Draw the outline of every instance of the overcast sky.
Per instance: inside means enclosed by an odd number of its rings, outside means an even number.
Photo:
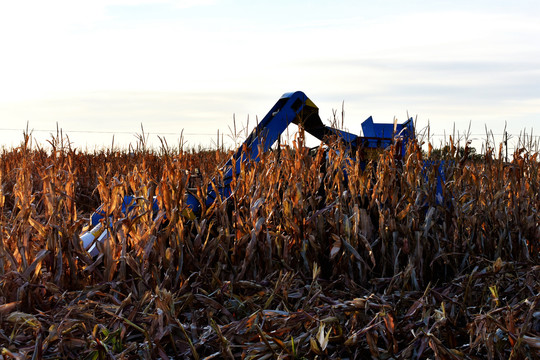
[[[157,133],[172,145],[177,144],[181,131],[190,146],[215,144],[217,129],[227,137],[235,115],[237,126],[262,118],[283,93],[302,89],[318,106],[323,120],[332,118],[332,109],[345,110],[344,126],[358,134],[361,122],[371,115],[376,122],[405,121],[408,115],[417,118],[417,128],[425,128],[429,123],[432,134],[451,134],[454,128],[462,133],[470,126],[473,139],[484,139],[486,126],[500,140],[506,121],[508,133],[516,135],[525,130],[540,133],[540,1],[507,1],[359,1],[153,0],[33,1],[18,0],[0,2],[0,143],[7,146],[18,145],[27,123],[38,143],[46,143],[57,124],[77,147],[110,146],[114,132],[116,145],[125,146],[136,141],[142,125],[153,143],[158,144]]]

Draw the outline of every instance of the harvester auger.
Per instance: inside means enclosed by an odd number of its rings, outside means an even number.
[[[259,161],[259,152],[268,152],[291,123],[302,126],[305,131],[323,142],[336,138],[344,144],[346,149],[357,151],[375,152],[386,149],[398,139],[401,145],[398,149],[398,154],[404,154],[407,142],[415,137],[414,126],[412,118],[400,124],[375,124],[371,116],[361,124],[364,136],[360,136],[341,130],[324,125],[318,113],[318,107],[301,91],[284,94],[275,104],[223,167],[223,177],[217,187],[213,181],[207,185],[207,198],[203,200],[206,206],[212,205],[219,196],[223,201],[231,196],[230,184],[234,177],[240,174],[241,162]],[[108,235],[104,219],[108,216],[101,205],[91,216],[89,230],[80,235],[84,246],[92,256],[98,255],[99,251],[95,243],[104,240]],[[199,214],[202,205],[194,194],[187,192],[185,196],[185,204],[195,214]],[[133,196],[125,196],[122,205],[122,211],[126,216],[135,206],[135,200]],[[155,198],[153,205],[154,212],[160,209]],[[361,166],[362,170],[368,160],[363,160]]]

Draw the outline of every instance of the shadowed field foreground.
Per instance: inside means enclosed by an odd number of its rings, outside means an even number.
[[[422,173],[424,154],[417,144],[410,144],[404,163],[395,163],[391,151],[381,154],[376,167],[371,163],[364,172],[353,162],[344,162],[340,151],[319,152],[313,156],[303,147],[265,154],[259,163],[247,166],[232,184],[233,196],[226,202],[217,202],[194,220],[183,204],[188,178],[184,169],[200,168],[204,183],[220,176],[215,167],[228,157],[224,152],[182,152],[167,149],[81,153],[53,138],[51,152],[29,145],[27,137],[19,148],[2,150],[0,168],[0,359],[44,358],[132,359],[141,358],[235,358],[258,359],[331,358],[540,359],[540,168],[538,154],[521,148],[506,163],[495,148],[474,162],[450,144],[446,151],[444,197],[442,203],[435,198],[435,168]],[[102,202],[110,212],[111,239],[101,246],[102,254],[94,260],[83,251],[78,237],[92,211]],[[138,197],[138,205],[127,219],[120,211],[121,199],[129,193]],[[151,199],[156,195],[162,211],[152,214]],[[198,196],[206,198],[202,187]]]

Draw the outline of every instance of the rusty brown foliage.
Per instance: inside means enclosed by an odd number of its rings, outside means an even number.
[[[482,160],[472,162],[456,151],[448,153],[444,166],[443,200],[436,198],[436,166],[424,168],[425,154],[418,143],[410,143],[403,162],[396,162],[390,149],[362,170],[359,162],[346,160],[338,145],[312,153],[297,141],[292,149],[264,154],[258,163],[245,164],[232,183],[232,197],[218,200],[194,220],[183,203],[189,177],[185,170],[199,168],[204,184],[214,179],[217,186],[223,173],[216,167],[231,155],[220,151],[202,152],[138,148],[132,151],[110,150],[82,152],[53,138],[50,151],[31,145],[27,134],[20,147],[2,150],[0,168],[0,359],[86,358],[90,359],[185,358],[273,359],[332,358],[540,359],[540,169],[538,153],[519,148],[509,163],[489,150]],[[109,213],[110,238],[100,246],[101,254],[93,259],[82,249],[79,237],[92,210],[102,203]],[[119,210],[124,195],[135,195],[137,205],[127,217]],[[152,212],[152,197],[156,196],[161,211]],[[204,185],[195,192],[202,200],[207,196]]]

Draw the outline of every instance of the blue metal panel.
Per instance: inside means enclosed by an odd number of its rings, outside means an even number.
[[[394,123],[374,123],[371,116],[362,123],[362,129],[364,137],[372,138],[391,139],[395,136],[399,136],[405,139],[414,138],[414,128],[413,119],[411,118],[404,123],[400,123],[396,124],[396,128],[394,133]]]

